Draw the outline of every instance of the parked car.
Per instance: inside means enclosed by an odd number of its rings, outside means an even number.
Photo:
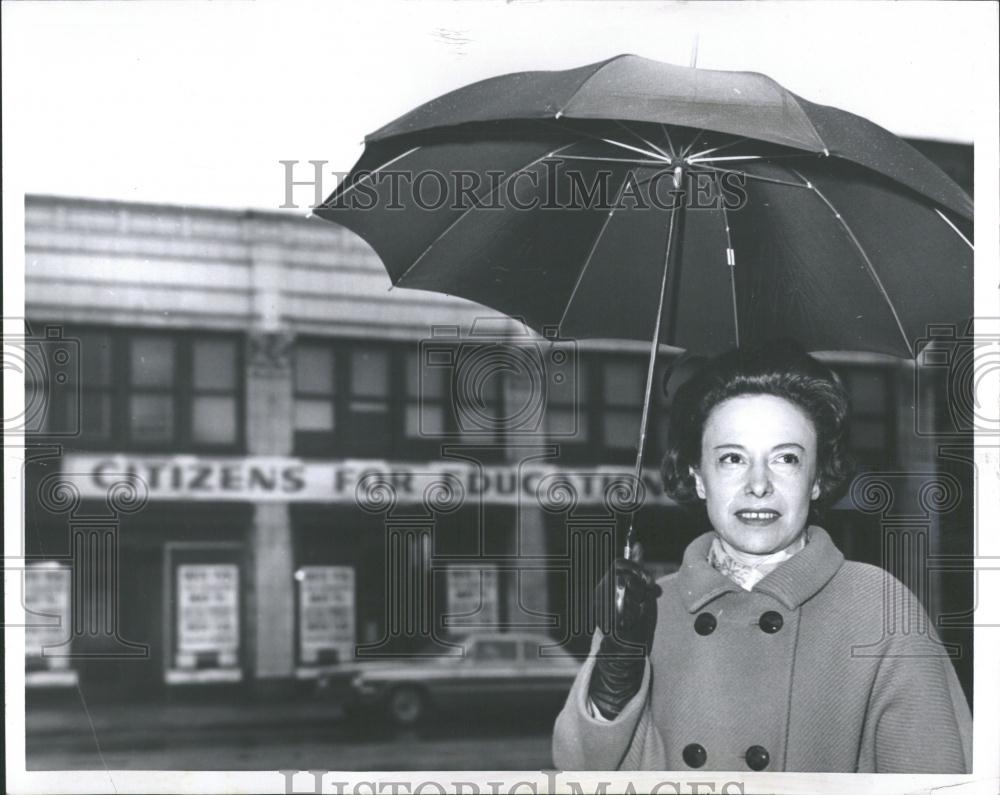
[[[581,664],[549,637],[523,633],[475,633],[465,637],[453,656],[360,664],[350,683],[357,707],[375,709],[398,725],[411,726],[421,721],[430,710],[445,711],[455,708],[513,707],[530,704],[534,709],[560,705],[565,699]]]

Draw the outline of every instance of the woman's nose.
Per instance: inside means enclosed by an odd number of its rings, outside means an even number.
[[[746,493],[751,494],[757,497],[761,497],[769,495],[773,490],[769,469],[765,464],[754,464],[749,468],[746,484]]]

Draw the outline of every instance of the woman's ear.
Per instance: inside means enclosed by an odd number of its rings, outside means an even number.
[[[689,472],[695,482],[696,493],[700,499],[706,499],[706,493],[703,481],[699,471],[696,467],[689,467]]]
[[[814,482],[811,493],[811,500],[817,500],[821,496],[822,492],[822,488],[819,477]]]

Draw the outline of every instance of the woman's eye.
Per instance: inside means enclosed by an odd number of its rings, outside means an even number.
[[[786,464],[795,464],[799,463],[799,456],[794,453],[783,453],[778,458],[778,462]]]
[[[735,452],[723,454],[719,459],[720,463],[727,464],[739,464],[742,460],[742,456]]]

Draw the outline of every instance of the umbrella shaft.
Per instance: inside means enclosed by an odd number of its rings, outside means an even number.
[[[631,558],[631,548],[635,541],[635,518],[638,505],[638,492],[641,479],[644,450],[651,404],[652,388],[661,329],[668,277],[671,259],[676,259],[676,251],[678,244],[676,239],[680,221],[679,215],[683,212],[686,197],[682,194],[679,200],[671,210],[664,256],[663,272],[647,370],[646,381],[634,472],[635,497],[626,536],[625,559]],[[675,185],[682,186],[682,174],[675,173]]]

